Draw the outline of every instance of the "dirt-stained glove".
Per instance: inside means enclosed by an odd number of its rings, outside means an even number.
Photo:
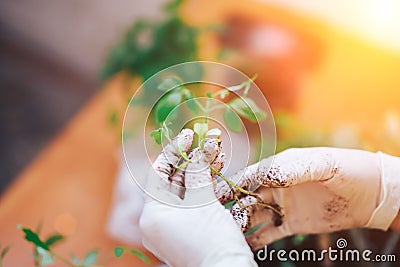
[[[182,161],[180,151],[189,152],[193,139],[193,131],[184,129],[170,144],[166,146],[153,165],[154,170],[149,175],[147,190],[159,200],[147,198],[140,221],[140,226],[142,233],[144,246],[160,259],[172,267],[217,266],[256,266],[252,253],[242,233],[230,214],[216,199],[209,163],[218,169],[222,168],[223,154],[219,154],[220,150],[220,143],[214,139],[206,139],[204,146],[204,151],[195,148],[189,155],[190,160],[185,169],[181,167],[177,170],[175,167]],[[198,207],[181,207],[196,205]]]
[[[331,148],[300,148],[287,150],[249,167],[230,178],[244,189],[254,190],[261,197],[264,202],[279,205],[284,213],[282,220],[277,223],[274,214],[271,210],[259,205],[253,205],[243,209],[236,204],[232,207],[232,213],[243,230],[262,225],[265,225],[246,238],[253,250],[260,248],[269,243],[287,236],[300,233],[304,234],[329,232],[357,227],[365,227],[386,230],[397,215],[400,204],[400,158],[393,157],[380,152],[374,153],[358,150]],[[217,195],[222,203],[228,202],[236,194],[240,196],[242,206],[254,201],[253,197],[245,196],[221,182],[217,186]]]

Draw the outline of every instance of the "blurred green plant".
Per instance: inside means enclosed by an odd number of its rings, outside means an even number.
[[[6,246],[7,247],[2,248],[0,244],[0,267],[3,267],[3,259],[5,256],[9,251],[11,247],[10,245]]]
[[[41,226],[40,224],[36,231],[19,225],[16,227],[23,232],[25,240],[33,244],[34,248],[33,255],[35,266],[45,266],[55,264],[55,259],[56,259],[68,266],[83,267],[105,266],[98,263],[99,255],[99,250],[94,249],[86,253],[83,259],[79,260],[76,256],[72,255],[70,259],[64,257],[53,250],[53,247],[60,242],[65,240],[64,236],[57,233],[51,235],[44,239],[40,237]],[[133,249],[119,246],[114,248],[113,254],[117,259],[121,256],[123,252],[128,252],[135,255],[144,262],[150,264],[150,259],[140,251]],[[0,267],[1,265],[1,260],[8,251],[10,247],[7,247],[2,250],[0,257]]]
[[[166,18],[162,21],[156,22],[145,19],[141,19],[135,22],[119,43],[112,48],[100,74],[102,80],[105,80],[122,71],[139,76],[145,80],[161,70],[165,68],[176,64],[194,60],[197,58],[197,38],[199,33],[199,29],[189,26],[180,19],[178,12],[183,0],[174,0],[164,5],[164,11]]]

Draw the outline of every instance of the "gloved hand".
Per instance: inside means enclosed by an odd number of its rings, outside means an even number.
[[[219,169],[222,168],[220,145],[214,138],[206,140],[204,150],[194,149],[189,155],[190,161],[185,170],[175,168],[181,160],[179,150],[187,152],[190,148],[193,140],[193,132],[185,128],[170,144],[166,146],[153,165],[154,173],[149,175],[147,190],[154,196],[169,204],[165,204],[148,196],[140,220],[140,226],[142,233],[144,246],[160,259],[172,267],[211,266],[256,266],[252,253],[242,233],[230,214],[216,199],[209,164]],[[181,207],[187,206],[209,202],[211,204],[195,207]]]
[[[249,167],[230,178],[240,186],[246,189],[254,190],[259,187],[254,193],[258,194],[264,202],[278,204],[284,213],[282,224],[276,227],[273,222],[273,212],[259,205],[252,205],[242,210],[236,203],[232,209],[233,216],[244,230],[265,223],[266,225],[247,237],[247,241],[254,250],[260,248],[269,243],[287,236],[300,233],[304,234],[329,232],[357,227],[376,228],[386,230],[397,215],[400,204],[400,158],[393,157],[379,152],[373,153],[357,150],[330,148],[306,148],[302,149],[290,149]],[[233,198],[233,191],[224,183],[218,183],[217,188],[217,195],[223,204]],[[254,203],[254,198],[241,194],[241,204]]]

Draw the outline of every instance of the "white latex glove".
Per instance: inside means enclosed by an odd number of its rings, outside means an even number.
[[[257,164],[251,166],[231,178],[244,188],[254,190],[260,186],[255,192],[260,195],[264,202],[279,204],[284,212],[283,223],[279,226],[270,223],[246,238],[252,249],[258,249],[269,243],[287,236],[300,233],[304,234],[329,232],[357,227],[375,228],[385,230],[389,227],[398,213],[400,202],[400,158],[393,157],[379,152],[374,153],[358,150],[330,148],[305,148],[301,149],[289,149]],[[243,209],[235,205],[232,210],[236,220],[241,225],[242,229],[250,228],[273,220],[271,211],[256,205]],[[217,185],[217,195],[222,203],[231,200],[233,193],[225,184],[221,183]],[[252,202],[251,197],[242,197],[241,203]],[[241,214],[247,216],[237,216]]]
[[[180,158],[178,147],[186,152],[190,149],[193,138],[192,130],[185,129],[173,140],[172,144],[167,145],[152,166],[157,175],[150,175],[147,190],[164,201],[178,206],[172,206],[147,197],[140,221],[144,246],[160,259],[172,267],[211,266],[256,266],[252,253],[242,233],[230,214],[216,199],[209,164],[218,156],[218,145],[216,139],[210,140],[205,145],[204,154],[199,149],[191,153],[191,162],[187,165],[186,173],[172,168],[178,164]],[[211,204],[194,208],[183,208],[178,205],[188,205],[199,202],[199,197],[206,201],[213,200]],[[184,184],[186,188],[182,196],[182,188],[175,186],[178,184]]]
[[[130,176],[128,169],[121,156],[120,170],[114,186],[113,199],[107,226],[108,233],[114,238],[118,239],[119,241],[131,244],[138,245],[142,245],[142,240],[139,228],[139,218],[143,208],[144,202],[144,197],[143,192]],[[143,160],[138,157],[133,160]],[[145,173],[148,170],[144,170]]]

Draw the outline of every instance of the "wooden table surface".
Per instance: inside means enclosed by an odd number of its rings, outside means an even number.
[[[120,128],[110,124],[109,119],[110,114],[114,109],[122,115],[126,106],[126,96],[122,93],[120,80],[115,79],[96,95],[68,124],[53,141],[49,144],[17,178],[1,197],[0,206],[0,244],[4,246],[11,244],[12,248],[3,261],[5,267],[22,266],[34,266],[31,256],[33,246],[24,240],[22,232],[16,228],[17,224],[33,228],[43,221],[42,234],[47,235],[53,233],[57,230],[67,234],[67,240],[53,247],[55,251],[68,258],[72,253],[82,258],[87,251],[95,248],[100,250],[100,262],[107,266],[148,266],[132,255],[123,255],[119,260],[111,257],[113,248],[121,243],[111,238],[105,231],[110,210],[114,185],[118,168],[118,161],[120,141]],[[66,266],[60,262],[56,262],[55,266]]]

